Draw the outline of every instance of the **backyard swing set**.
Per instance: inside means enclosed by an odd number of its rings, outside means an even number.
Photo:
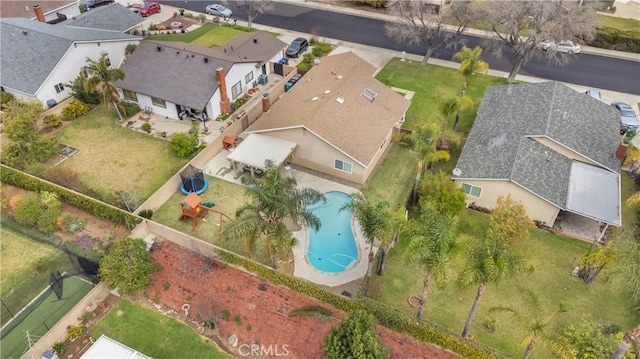
[[[192,191],[180,202],[182,213],[180,220],[193,219],[193,225],[192,229],[196,228],[198,224],[198,219],[203,219],[203,222],[210,211],[219,215],[219,233],[221,233],[223,229],[222,222],[223,224],[223,217],[229,220],[232,219],[222,212],[211,208],[216,205],[212,202],[207,202],[203,203],[201,197]]]

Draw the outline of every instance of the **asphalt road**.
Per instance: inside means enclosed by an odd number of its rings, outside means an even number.
[[[316,9],[304,6],[277,2],[271,11],[256,18],[254,22],[263,25],[306,33],[317,30],[320,36],[398,51],[405,51],[412,54],[423,55],[425,51],[424,47],[402,45],[387,37],[384,30],[384,21],[375,19]],[[582,53],[577,55],[567,64],[563,66],[554,65],[542,60],[533,60],[524,65],[519,74],[620,92],[640,95],[640,62],[603,56]],[[491,69],[510,72],[513,56],[511,50],[507,48],[502,58],[498,58],[487,52],[482,56],[489,64]],[[182,7],[191,11],[204,12],[209,1],[159,1],[169,6]],[[463,40],[468,47],[482,46],[484,38],[464,34]],[[455,50],[441,48],[434,52],[433,57],[445,60],[451,60]],[[241,11],[234,9],[234,17],[243,18]]]

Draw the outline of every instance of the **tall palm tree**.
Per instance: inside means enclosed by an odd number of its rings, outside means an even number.
[[[556,309],[548,315],[544,316],[542,311],[542,307],[539,296],[535,292],[529,288],[520,287],[520,289],[525,306],[525,310],[519,311],[509,306],[497,306],[490,309],[490,312],[506,312],[519,324],[525,329],[526,333],[521,342],[527,344],[523,357],[523,359],[528,359],[534,349],[535,345],[539,343],[553,351],[562,358],[571,358],[575,356],[571,351],[566,349],[567,345],[562,345],[550,332],[550,324],[557,315],[567,311],[564,305],[561,302]]]
[[[459,72],[464,78],[463,86],[461,92],[461,98],[465,97],[469,81],[473,74],[478,73],[486,74],[489,69],[488,63],[481,59],[482,48],[478,46],[472,49],[463,45],[462,49],[454,54],[453,59],[461,61],[460,62]],[[460,109],[458,109],[454,125],[454,130],[456,130],[459,122]]]
[[[86,59],[87,64],[85,67],[88,77],[87,84],[94,89],[103,91],[103,101],[105,105],[110,102],[114,107],[120,120],[120,121],[124,120],[118,108],[117,103],[119,98],[115,84],[115,81],[124,79],[125,75],[122,70],[111,67],[107,52],[103,52],[98,60],[94,60],[90,58]]]
[[[389,215],[389,220],[390,222],[389,227],[390,235],[383,235],[381,238],[381,252],[380,261],[377,273],[379,275],[384,275],[386,259],[391,248],[399,241],[401,236],[407,233],[410,233],[412,226],[412,222],[407,220],[407,211],[404,206],[400,206],[397,211]]]
[[[260,240],[264,241],[267,254],[274,268],[278,269],[279,257],[287,254],[295,244],[295,239],[283,221],[288,218],[296,222],[303,220],[311,227],[317,230],[321,224],[319,218],[306,209],[307,204],[325,200],[324,195],[310,188],[298,188],[296,180],[281,174],[278,168],[267,169],[263,177],[244,176],[242,180],[245,185],[245,192],[252,202],[237,209],[236,218],[227,225],[222,234],[223,240],[245,239],[249,251],[252,256],[256,243]]]
[[[448,141],[457,144],[461,143],[461,136],[457,132],[448,130],[447,125],[450,118],[453,114],[458,114],[461,109],[473,107],[473,100],[467,97],[452,96],[441,100],[439,105],[440,113],[444,119],[442,129],[441,142]],[[438,148],[442,148],[442,146],[438,146]]]
[[[432,278],[438,286],[444,284],[449,278],[452,266],[452,262],[457,253],[460,246],[456,239],[457,218],[450,215],[440,214],[433,205],[427,204],[422,209],[421,217],[414,223],[416,227],[408,245],[409,257],[410,261],[419,265],[426,272],[423,281],[423,288],[417,314],[418,319],[422,317],[429,291],[429,288]]]
[[[372,273],[374,256],[373,253],[373,245],[375,240],[389,233],[390,223],[389,216],[387,212],[388,202],[381,201],[374,205],[369,202],[360,192],[351,194],[352,200],[341,207],[339,211],[347,210],[352,211],[364,236],[365,242],[368,243],[370,248],[368,257],[369,261],[367,273],[367,277],[371,277]]]
[[[611,357],[611,359],[619,359],[623,358],[625,353],[627,352],[631,345],[634,341],[640,345],[640,325],[639,325],[627,332],[625,334],[622,340]]]
[[[467,337],[474,317],[481,299],[486,289],[487,284],[492,283],[498,283],[510,277],[523,273],[529,273],[533,272],[534,268],[531,262],[520,253],[510,251],[503,242],[489,229],[488,233],[482,241],[468,252],[467,262],[458,279],[458,283],[463,289],[472,285],[477,285],[477,293],[462,334],[463,339]]]
[[[407,139],[413,150],[419,154],[419,164],[414,183],[414,186],[412,194],[412,205],[416,205],[418,188],[421,179],[426,169],[430,167],[433,162],[446,161],[450,159],[450,155],[448,151],[438,149],[436,139],[441,130],[437,123],[433,122],[428,125],[420,128],[412,132],[411,136]]]

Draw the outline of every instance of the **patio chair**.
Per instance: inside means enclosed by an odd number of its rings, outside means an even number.
[[[149,116],[153,113],[153,108],[149,106],[145,106],[144,111],[143,109],[143,114]]]

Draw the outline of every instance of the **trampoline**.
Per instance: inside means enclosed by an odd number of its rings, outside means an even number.
[[[195,167],[191,165],[189,165],[180,173],[181,181],[180,189],[182,193],[186,195],[190,193],[195,193],[199,195],[207,190],[208,186],[208,182],[203,173],[202,170]]]

